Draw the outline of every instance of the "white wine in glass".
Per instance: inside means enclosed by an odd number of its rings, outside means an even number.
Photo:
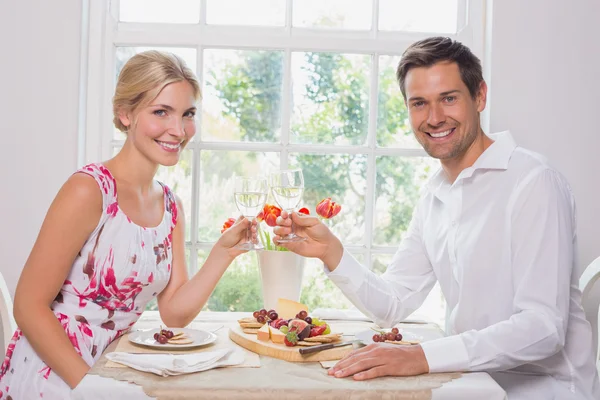
[[[261,212],[267,200],[268,190],[267,180],[264,178],[254,178],[236,177],[234,184],[234,198],[236,206],[242,215],[251,221]],[[264,248],[260,243],[254,244],[252,240],[252,236],[251,227],[247,227],[246,242],[240,244],[236,246],[238,249],[249,250],[256,250]]]
[[[269,179],[269,183],[274,199],[281,208],[289,213],[294,211],[301,201],[304,188],[304,181],[301,169],[292,169],[290,170],[283,170],[270,174]],[[293,223],[291,233],[281,238],[278,242],[293,242],[306,240],[305,238],[295,234]]]

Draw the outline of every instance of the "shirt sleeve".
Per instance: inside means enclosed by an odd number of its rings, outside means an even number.
[[[423,246],[419,208],[414,210],[410,226],[391,263],[382,275],[378,275],[363,266],[345,250],[339,265],[332,273],[325,267],[325,273],[342,291],[356,307],[381,327],[389,327],[400,321],[409,315],[421,305],[436,282],[436,278]]]
[[[570,290],[574,260],[576,222],[574,213],[575,205],[569,186],[557,172],[546,168],[531,172],[518,187],[508,205],[507,214],[507,228],[510,236],[513,285],[507,293],[514,292],[513,305],[514,312],[510,318],[480,330],[471,330],[457,335],[421,344],[432,372],[465,371],[494,371],[510,369],[523,364],[545,359],[560,351],[564,346],[569,312]]]

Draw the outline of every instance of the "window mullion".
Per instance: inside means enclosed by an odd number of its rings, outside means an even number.
[[[375,198],[376,168],[376,158],[377,137],[378,82],[379,58],[376,52],[372,57],[370,76],[369,113],[369,121],[367,137],[367,141],[369,150],[367,157],[367,176],[365,199],[365,244],[367,249],[366,260],[366,264],[369,269],[371,268],[371,250],[373,238],[373,225]]]

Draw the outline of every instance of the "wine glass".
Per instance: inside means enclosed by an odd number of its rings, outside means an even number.
[[[234,199],[237,207],[244,217],[252,221],[263,209],[267,199],[268,193],[268,187],[266,178],[257,178],[235,177],[234,184]],[[246,250],[256,250],[264,248],[261,244],[253,244],[252,237],[251,226],[249,226],[246,235],[246,242],[237,245],[236,248]]]
[[[281,208],[291,214],[301,201],[304,188],[304,179],[301,169],[290,169],[278,171],[269,175],[269,183],[273,196],[275,200]],[[292,242],[307,240],[303,237],[299,236],[294,233],[294,227],[292,223],[291,233],[279,239],[279,243]]]

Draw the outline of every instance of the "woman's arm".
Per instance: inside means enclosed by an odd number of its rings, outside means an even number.
[[[157,297],[160,315],[163,322],[170,327],[183,327],[189,324],[199,313],[227,268],[237,255],[246,252],[233,247],[245,239],[245,231],[250,223],[247,219],[240,217],[232,227],[225,232],[213,247],[202,268],[190,279],[188,278],[185,257],[185,220],[181,201],[177,197],[178,219],[173,234],[173,259],[171,276],[168,285]]]
[[[69,273],[74,260],[89,236],[97,225],[102,213],[102,197],[97,185],[92,177],[82,174],[74,174],[63,186],[50,207],[33,248],[25,265],[16,288],[14,307],[14,316],[17,324],[33,348],[42,360],[72,388],[77,385],[90,368],[76,351],[50,307]]]

